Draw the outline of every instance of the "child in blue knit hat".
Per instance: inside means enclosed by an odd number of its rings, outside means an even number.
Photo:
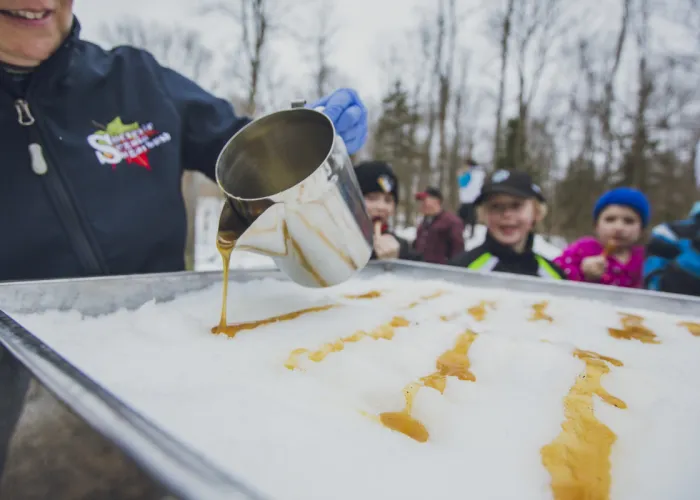
[[[650,216],[650,206],[645,194],[633,188],[622,187],[608,191],[596,202],[593,212],[595,227],[595,237],[584,237],[571,244],[555,261],[565,272],[569,280],[636,288],[641,288],[643,280],[644,248],[640,243],[643,229],[647,226]]]

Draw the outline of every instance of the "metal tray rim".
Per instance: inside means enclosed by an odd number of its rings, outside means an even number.
[[[11,317],[11,312],[0,311],[0,342],[60,400],[142,466],[155,478],[183,499],[223,498],[262,499],[257,494],[230,475],[211,465],[191,449],[163,431],[69,363]],[[548,280],[500,273],[482,273],[449,266],[401,261],[374,261],[358,274],[360,278],[392,273],[403,277],[446,281],[467,286],[523,292],[540,292],[564,297],[618,303],[624,306],[700,317],[700,298],[590,284]],[[93,295],[96,290],[105,297],[115,297],[117,286],[125,297],[130,289],[139,289],[142,295],[157,301],[171,299],[181,294],[209,287],[221,281],[222,271],[205,271],[126,276],[115,276],[0,283],[0,310],[3,293],[18,293],[20,298],[49,296],[61,290],[70,291],[73,299],[82,292]],[[231,270],[230,279],[240,281],[265,278],[288,280],[279,270],[256,269],[252,270]],[[126,306],[139,307],[139,299]],[[70,307],[70,300],[63,305]]]
[[[184,500],[217,499],[266,500],[241,481],[224,472],[139,413],[68,362],[56,352],[0,310],[0,343],[49,391],[99,433],[113,443],[173,494]]]

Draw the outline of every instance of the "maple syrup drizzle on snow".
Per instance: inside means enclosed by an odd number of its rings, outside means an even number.
[[[487,308],[494,310],[496,307],[496,303],[491,301],[481,301],[478,305],[468,308],[466,312],[476,320],[480,322],[485,320],[487,313]]]
[[[240,331],[249,330],[262,326],[284,321],[292,320],[309,313],[324,311],[339,306],[334,304],[321,306],[312,307],[296,311],[261,320],[235,324],[227,324],[227,300],[229,276],[229,268],[231,255],[236,245],[237,240],[233,232],[219,232],[217,236],[217,248],[222,258],[223,264],[223,297],[220,321],[218,325],[212,328],[211,332],[215,334],[224,334],[230,337],[235,337]]]
[[[403,389],[405,400],[405,407],[399,412],[384,412],[379,415],[380,422],[386,427],[403,434],[419,442],[426,442],[430,436],[426,426],[412,416],[413,403],[416,395],[422,386],[434,389],[443,394],[446,387],[447,377],[454,377],[460,380],[473,382],[477,379],[470,369],[470,361],[468,355],[469,349],[478,335],[471,331],[466,331],[458,337],[454,347],[440,355],[436,362],[436,371],[408,385]]]
[[[230,337],[235,337],[241,331],[254,329],[258,327],[280,322],[293,320],[301,316],[312,313],[325,311],[340,306],[336,304],[330,304],[328,305],[311,307],[260,320],[241,323],[228,324],[222,327],[221,325],[213,328],[211,333],[224,334]]]
[[[257,321],[248,322],[236,324],[227,324],[227,301],[229,278],[229,268],[232,252],[236,248],[237,238],[236,234],[232,232],[220,231],[217,235],[216,247],[222,257],[223,265],[223,291],[221,315],[219,324],[211,329],[211,332],[215,334],[224,334],[230,337],[235,337],[240,331],[253,329],[262,326],[283,321],[288,321],[313,312],[321,312],[336,307],[340,305],[329,305],[312,307]],[[346,295],[346,298],[355,300],[379,298],[383,294],[379,291],[371,291],[358,295]],[[292,354],[300,350],[296,350]]]
[[[392,320],[377,327],[369,332],[362,331],[358,331],[349,336],[325,344],[315,351],[310,351],[304,348],[295,349],[290,354],[284,365],[288,369],[293,370],[299,368],[299,359],[302,354],[307,354],[307,358],[312,361],[317,363],[323,361],[329,354],[342,351],[347,343],[354,343],[366,338],[391,340],[394,336],[396,328],[409,326],[409,321],[403,317],[395,316]]]
[[[574,355],[585,362],[585,372],[579,376],[564,400],[565,421],[561,425],[562,430],[555,440],[541,449],[542,462],[549,472],[554,500],[608,500],[610,494],[611,474],[610,454],[617,435],[595,417],[593,407],[593,396],[597,395],[606,403],[621,409],[627,408],[625,402],[609,394],[601,385],[601,377],[611,371],[608,364],[618,367],[624,366],[621,361],[589,351],[575,350]]]
[[[532,322],[539,321],[547,321],[551,323],[553,322],[553,318],[548,314],[545,311],[549,304],[548,300],[532,305],[533,314],[528,320]]]
[[[420,299],[409,304],[405,309],[411,309],[416,307],[423,302],[432,300],[440,297],[448,293],[443,290],[439,290],[431,294],[420,297]]]
[[[615,339],[638,340],[643,343],[652,344],[660,344],[660,341],[656,337],[655,333],[643,325],[644,318],[640,316],[628,314],[621,314],[622,329],[608,328],[609,334]]]
[[[407,327],[410,323],[407,319],[401,316],[394,316],[389,322],[382,324],[370,331],[359,330],[350,335],[322,345],[319,349],[312,351],[306,348],[297,348],[292,351],[283,365],[290,370],[299,369],[300,357],[306,353],[308,359],[314,362],[322,362],[329,354],[344,350],[346,344],[350,343],[354,343],[366,338],[391,340],[394,336],[396,328]],[[406,308],[412,308],[426,301],[432,300],[445,294],[447,292],[441,291],[436,292],[425,296],[420,297],[420,299],[409,304]],[[358,300],[379,298],[381,295],[381,291],[372,291],[358,295],[346,295],[345,298]]]
[[[345,295],[344,297],[348,299],[355,300],[362,300],[379,298],[382,296],[382,292],[377,290],[373,290],[362,294],[352,295]]]
[[[700,323],[688,322],[681,322],[677,325],[687,328],[688,332],[697,337],[700,337]]]

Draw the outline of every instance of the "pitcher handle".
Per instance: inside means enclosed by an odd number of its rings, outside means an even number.
[[[292,101],[291,106],[293,108],[304,108],[306,105],[306,100],[300,99],[301,100]],[[312,109],[316,110],[314,111],[322,112],[325,110],[325,106],[318,106]]]

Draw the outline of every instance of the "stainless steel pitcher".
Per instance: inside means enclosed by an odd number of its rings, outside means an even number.
[[[219,243],[224,246],[235,244],[235,248],[272,257],[283,272],[296,283],[308,287],[328,287],[344,282],[365,266],[370,259],[373,243],[372,222],[365,208],[362,194],[343,140],[337,135],[332,121],[319,110],[304,108],[304,101],[292,103],[292,108],[272,113],[251,122],[232,137],[219,155],[216,166],[216,181],[227,198],[219,220]]]

